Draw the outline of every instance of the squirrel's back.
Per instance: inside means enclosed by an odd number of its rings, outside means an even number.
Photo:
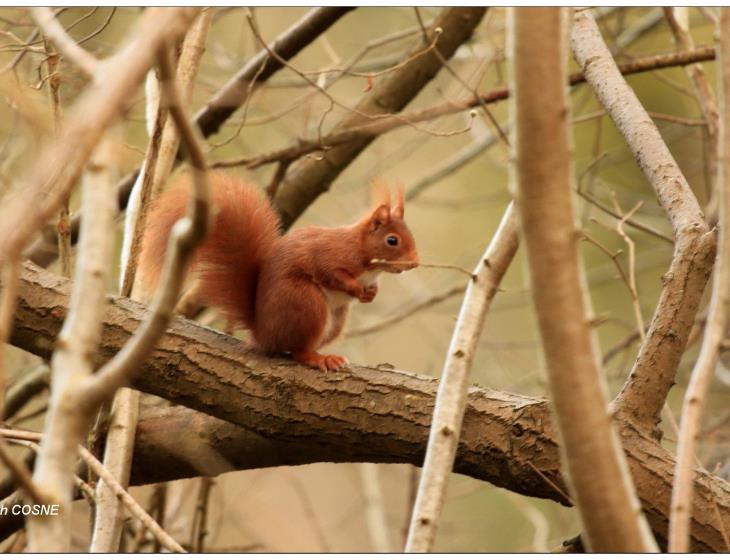
[[[211,228],[192,259],[191,270],[196,278],[198,294],[201,302],[218,308],[225,312],[230,320],[243,323],[250,328],[253,323],[257,282],[262,262],[280,236],[278,215],[263,192],[253,185],[226,174],[211,171],[208,176],[213,210]],[[158,282],[170,231],[175,222],[186,213],[191,177],[186,174],[156,199],[149,213],[141,251],[139,264],[144,283],[151,291]]]

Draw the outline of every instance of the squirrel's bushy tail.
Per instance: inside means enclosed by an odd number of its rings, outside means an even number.
[[[210,172],[209,179],[213,212],[209,232],[194,256],[190,267],[197,280],[197,292],[202,303],[216,307],[224,312],[228,319],[251,328],[254,318],[256,287],[262,261],[280,236],[278,216],[264,193],[254,186],[234,177],[220,173]],[[152,290],[158,283],[170,230],[176,221],[185,214],[190,190],[190,176],[185,176],[156,199],[149,213],[139,261],[142,279],[148,290]]]

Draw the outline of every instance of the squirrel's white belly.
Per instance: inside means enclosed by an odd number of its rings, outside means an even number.
[[[328,309],[328,315],[323,334],[323,341],[330,342],[338,336],[343,328],[348,314],[349,308],[355,298],[344,292],[337,290],[329,290],[325,289],[324,292],[327,299]],[[382,271],[378,270],[368,271],[358,277],[358,282],[365,287],[374,284]]]

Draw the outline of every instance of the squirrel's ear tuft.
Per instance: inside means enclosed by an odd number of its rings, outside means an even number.
[[[369,224],[370,222],[370,231],[375,231],[377,230],[390,221],[390,208],[386,205],[379,205],[373,212],[370,217]]]
[[[396,186],[396,192],[395,203],[392,209],[391,215],[396,219],[403,220],[404,216],[404,189],[403,184],[399,183]]]
[[[372,195],[374,203],[374,207],[385,206],[390,207],[390,191],[386,182],[379,178],[377,178],[372,180]]]

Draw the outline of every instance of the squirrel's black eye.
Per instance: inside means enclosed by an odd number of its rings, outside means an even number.
[[[395,235],[391,235],[386,238],[386,240],[387,244],[394,247],[398,245],[398,239]]]

